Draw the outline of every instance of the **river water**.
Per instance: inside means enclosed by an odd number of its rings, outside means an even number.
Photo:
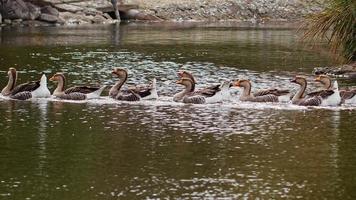
[[[132,103],[117,102],[106,97],[96,100],[77,102],[41,99],[23,102],[0,99],[0,199],[163,199],[167,198],[194,199],[279,199],[283,198],[318,199],[356,199],[356,193],[356,109],[350,105],[336,108],[310,108],[281,104],[259,104],[234,102],[206,105],[186,105],[171,102],[172,95],[182,89],[174,83],[178,79],[176,72],[181,69],[189,70],[196,76],[199,87],[224,80],[247,78],[252,81],[254,89],[278,87],[294,90],[298,87],[288,81],[296,74],[307,76],[312,88],[317,88],[310,75],[313,67],[334,64],[322,43],[313,49],[300,43],[296,29],[282,26],[239,26],[208,24],[131,24],[82,27],[25,27],[0,29],[0,86],[4,86],[7,81],[6,73],[9,67],[16,67],[19,72],[19,82],[39,79],[41,71],[50,76],[56,72],[63,72],[67,75],[68,86],[84,84],[114,84],[116,80],[110,73],[114,67],[126,68],[130,72],[128,84],[146,83],[156,76],[160,98],[156,101],[147,101]],[[339,85],[346,86],[352,83],[340,80]],[[49,83],[50,91],[55,87]]]

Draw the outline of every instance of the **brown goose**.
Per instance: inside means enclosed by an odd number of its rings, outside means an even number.
[[[147,99],[156,99],[158,98],[158,94],[156,88],[156,79],[153,79],[152,83],[147,85],[141,84],[143,85],[132,86],[127,89],[122,89],[122,87],[125,83],[127,81],[128,75],[127,71],[125,69],[117,68],[112,71],[112,74],[118,77],[119,81],[111,88],[109,92],[109,96],[117,100],[128,101],[137,101]]]
[[[19,85],[14,88],[13,89],[8,96],[12,99],[22,100],[26,100],[32,98],[45,98],[50,97],[50,92],[47,87],[47,78],[46,76],[43,72],[41,78],[39,81],[32,81],[25,83]]]
[[[216,85],[212,85],[198,90],[200,91],[208,93],[215,93],[219,91],[220,91],[220,86],[222,85],[218,84],[214,84]],[[177,73],[179,78],[187,78],[191,79],[194,83],[195,84],[197,83],[193,75],[191,75],[193,74],[184,70],[180,70],[182,71],[178,71],[178,73]]]
[[[8,73],[8,82],[6,86],[2,89],[1,94],[4,96],[9,96],[15,87],[16,86],[17,76],[17,72],[15,68],[9,68],[7,75]]]
[[[326,90],[334,90],[337,88],[333,88],[332,81],[330,77],[326,75],[320,75],[314,80],[323,84],[324,90],[322,90],[314,92],[308,94],[309,96],[313,96],[318,95]],[[339,91],[339,95],[341,99],[341,103],[351,104],[355,104],[356,102],[356,89],[346,90],[347,89],[343,89]],[[335,100],[338,101],[338,99]]]
[[[296,93],[292,99],[292,103],[297,105],[308,106],[318,106],[322,105],[323,100],[334,93],[332,90],[328,90],[325,92],[318,95],[313,96],[304,98],[304,94],[307,87],[307,82],[305,78],[300,76],[296,76],[291,82],[298,84],[300,87],[299,91]]]
[[[52,95],[60,99],[73,100],[79,100],[92,99],[99,98],[101,93],[105,88],[107,86],[100,87],[102,88],[97,87],[79,86],[72,87],[65,90],[64,91],[66,80],[64,74],[60,73],[55,73],[50,79],[50,81],[57,82],[57,86]]]
[[[289,98],[290,94],[289,90],[277,90],[279,89],[262,90],[265,92],[259,92],[259,96],[255,96],[255,95],[251,93],[251,82],[248,80],[239,80],[234,82],[234,86],[237,87],[241,87],[244,89],[240,97],[241,102],[242,101],[261,102],[284,102],[289,101],[290,97]]]
[[[179,102],[196,104],[213,103],[219,102],[223,100],[224,99],[224,95],[229,88],[230,84],[229,82],[224,82],[220,88],[219,87],[219,91],[213,90],[203,90],[195,91],[195,83],[192,79],[184,77],[179,80],[175,83],[185,86],[184,90],[174,95],[173,100],[174,101]]]

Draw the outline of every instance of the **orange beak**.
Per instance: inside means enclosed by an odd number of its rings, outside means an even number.
[[[181,84],[182,82],[181,78],[180,80],[176,81],[176,84]]]
[[[319,76],[315,78],[315,81],[320,82],[321,80],[321,76]]]
[[[233,83],[233,86],[236,87],[240,87],[240,81],[237,81]]]
[[[55,77],[53,76],[48,80],[53,81],[55,80]]]

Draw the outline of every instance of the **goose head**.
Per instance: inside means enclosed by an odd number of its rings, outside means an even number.
[[[307,83],[306,78],[305,78],[301,76],[294,76],[296,77],[289,82],[295,83],[302,86],[302,85],[306,85]]]
[[[240,87],[244,88],[251,87],[251,82],[248,80],[241,79],[243,80],[238,80],[233,83],[233,86],[236,87]]]
[[[114,70],[113,68],[112,74],[117,77],[121,79],[122,78],[128,77],[127,76],[127,70],[120,68],[115,68]]]
[[[191,73],[184,70],[181,70],[177,72],[179,78],[187,78],[191,79],[195,84],[196,82],[196,81],[192,74]]]
[[[62,73],[57,73],[53,75],[49,80],[53,82],[57,82],[65,80],[64,74]]]
[[[332,81],[330,77],[326,75],[320,75],[316,77],[315,80],[317,82],[319,82],[323,84],[325,88],[326,89],[330,89],[332,86]]]
[[[180,79],[181,80],[176,81],[176,84],[182,85],[186,87],[187,90],[188,88],[190,92],[193,92],[195,88],[195,84],[194,81],[189,78],[184,77]]]

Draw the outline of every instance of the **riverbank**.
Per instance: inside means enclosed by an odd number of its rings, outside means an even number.
[[[120,16],[125,20],[172,21],[239,21],[257,23],[262,23],[272,21],[278,21],[293,22],[298,21],[308,14],[320,11],[325,5],[325,0],[288,0],[284,1],[264,0],[197,0],[193,1],[187,0],[177,0],[179,1],[167,0],[148,1],[140,0],[126,0],[119,4]],[[52,24],[59,25],[96,24],[115,23],[116,21],[111,2],[108,0],[91,0],[87,1],[73,0],[16,0],[10,1],[0,0],[0,24],[5,25],[47,25]]]

